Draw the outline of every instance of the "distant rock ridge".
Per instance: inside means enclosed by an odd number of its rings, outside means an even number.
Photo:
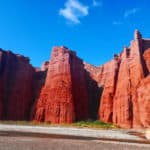
[[[113,123],[124,128],[145,128],[150,127],[150,47],[150,39],[146,39],[142,38],[142,35],[137,29],[134,34],[134,40],[131,41],[130,47],[124,47],[122,52],[119,54],[115,54],[112,60],[98,67],[88,64],[78,57],[75,52],[64,46],[58,47],[54,47],[49,61],[44,62],[41,68],[34,68],[29,63],[29,58],[0,49],[0,120],[32,120],[41,122],[62,123],[71,123],[76,121],[92,119],[93,120],[99,119],[105,122]]]

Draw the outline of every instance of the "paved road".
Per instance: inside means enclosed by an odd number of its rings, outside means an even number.
[[[5,125],[0,125],[0,150],[150,150],[150,141],[140,136],[134,135],[129,134],[129,130],[109,130],[89,129],[84,129],[65,127],[47,127],[31,126],[27,126]]]
[[[51,134],[60,135],[77,136],[87,137],[98,138],[107,138],[111,139],[128,140],[132,140],[139,141],[144,140],[139,137],[127,133],[130,131],[126,130],[106,130],[96,129],[84,128],[66,127],[56,126],[58,127],[51,126],[47,127],[37,126],[30,126],[12,125],[6,125],[0,124],[0,131],[20,132],[29,133],[36,133]]]
[[[14,136],[4,136],[6,135],[1,133],[0,138],[0,150],[150,150],[150,145],[148,144],[141,144],[133,143],[135,144],[130,143],[120,142],[104,141],[100,140],[84,139],[70,139],[64,138],[66,139],[51,137],[39,137],[23,136],[18,136],[20,135]]]

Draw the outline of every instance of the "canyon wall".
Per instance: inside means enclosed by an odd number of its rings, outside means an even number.
[[[0,119],[3,120],[25,120],[29,118],[32,101],[32,85],[34,78],[34,69],[29,63],[29,59],[25,57],[20,55],[16,55],[9,51],[6,52],[1,49],[0,50]]]
[[[79,120],[84,120],[88,119],[88,102],[87,89],[85,79],[85,72],[83,68],[84,66],[82,60],[77,57],[75,53],[76,52],[70,51],[64,47],[55,47],[52,52],[52,56],[51,57],[45,84],[41,92],[38,100],[37,101],[36,107],[36,111],[33,119],[37,121],[44,121],[54,123],[66,123],[64,122],[70,123]]]
[[[129,47],[124,47],[122,52],[119,54],[115,54],[112,60],[98,67],[94,66],[82,61],[76,54],[76,53],[63,46],[53,48],[50,60],[43,63],[42,68],[34,68],[29,63],[29,59],[23,56],[15,54],[9,51],[0,50],[0,120],[29,120],[41,122],[62,123],[70,123],[82,120],[101,120],[105,122],[113,123],[124,128],[137,128],[150,127],[150,74],[150,39],[143,39],[141,34],[139,31],[135,31],[134,38]]]
[[[89,72],[92,79],[96,81],[99,87],[103,87],[102,95],[99,100],[100,100],[98,119],[103,120],[101,121],[113,123],[121,127],[128,128],[134,128],[149,127],[150,125],[149,118],[150,120],[149,113],[150,113],[149,104],[150,95],[148,93],[150,84],[149,80],[150,64],[150,39],[143,39],[141,34],[139,31],[135,31],[134,35],[134,39],[131,43],[130,47],[125,47],[121,53],[117,55],[115,53],[113,60],[99,67],[96,67],[89,64],[85,63],[85,69]]]

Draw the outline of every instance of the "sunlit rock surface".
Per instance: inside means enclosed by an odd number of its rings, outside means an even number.
[[[120,54],[114,54],[114,57],[109,62],[97,67],[82,61],[76,54],[76,53],[63,46],[53,48],[50,60],[43,63],[42,68],[34,68],[29,63],[29,59],[23,56],[15,54],[9,51],[0,50],[0,120],[30,120],[57,123],[71,123],[77,121],[90,119],[94,120],[98,119],[106,122],[113,123],[124,128],[145,128],[150,127],[150,47],[150,39],[144,39],[139,31],[136,30],[134,34],[134,40],[132,40],[129,47],[124,47]]]
[[[77,120],[84,120],[88,119],[88,98],[86,85],[84,66],[82,60],[77,57],[75,53],[76,52],[70,51],[64,47],[55,47],[53,50],[49,65],[48,71],[45,84],[40,94],[39,98],[37,102],[36,110],[34,119],[37,121],[43,121],[55,123],[69,123],[73,122]]]

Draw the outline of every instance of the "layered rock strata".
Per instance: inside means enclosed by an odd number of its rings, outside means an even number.
[[[29,118],[32,100],[33,97],[32,92],[33,87],[32,84],[34,79],[33,77],[34,71],[33,67],[29,64],[29,59],[25,57],[20,55],[16,55],[9,51],[6,52],[1,49],[0,52],[0,119],[5,120],[25,120]]]
[[[113,123],[121,127],[128,128],[137,128],[150,127],[150,74],[150,39],[143,39],[141,34],[139,31],[135,31],[134,38],[129,47],[124,47],[123,51],[119,54],[115,54],[112,60],[98,67],[94,66],[82,61],[79,57],[76,56],[76,53],[63,46],[53,48],[53,49],[50,61],[44,62],[41,68],[34,68],[29,63],[29,59],[23,56],[11,53],[13,52],[0,50],[0,120],[31,120],[55,123],[71,123],[77,121],[90,119],[94,120],[98,119],[106,122]]]
[[[55,123],[66,123],[64,122],[70,123],[77,120],[84,120],[88,118],[88,99],[86,86],[85,79],[85,73],[83,68],[83,64],[82,60],[77,57],[75,53],[76,52],[70,51],[64,47],[55,47],[53,50],[48,69],[45,85],[42,90],[40,94],[39,98],[37,102],[36,111],[34,118],[35,120],[39,121],[43,121]]]
[[[91,78],[95,80],[99,86],[103,86],[103,92],[100,98],[100,102],[98,118],[105,122],[111,122],[119,126],[126,128],[130,128],[149,127],[150,125],[148,122],[149,118],[148,116],[149,112],[149,108],[148,99],[144,103],[144,99],[147,93],[147,99],[149,95],[144,88],[144,82],[148,86],[150,83],[148,83],[148,77],[150,69],[150,39],[143,39],[139,31],[135,31],[134,39],[131,43],[130,47],[125,47],[121,54],[115,55],[113,60],[99,67],[95,67],[89,64],[85,64],[85,68],[90,74]],[[143,106],[141,102],[146,105]],[[144,96],[140,96],[143,94]]]

